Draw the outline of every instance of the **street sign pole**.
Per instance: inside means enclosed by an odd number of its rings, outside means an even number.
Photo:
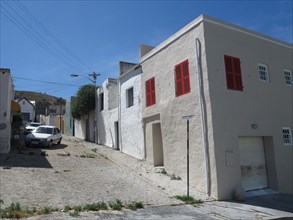
[[[189,199],[189,122],[190,118],[194,117],[194,115],[188,115],[184,116],[181,118],[187,120],[187,131],[186,138],[187,140],[186,139],[187,144],[186,142],[187,146],[187,196]]]

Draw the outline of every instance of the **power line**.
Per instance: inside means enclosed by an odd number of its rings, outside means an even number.
[[[62,48],[66,51],[77,61],[85,67],[89,69],[91,69],[82,61],[66,47],[62,42],[57,39],[55,35],[48,30],[31,12],[19,1],[15,1],[16,5],[17,3],[19,7],[23,9],[23,10],[37,25],[38,26],[54,41]]]
[[[61,83],[48,81],[38,80],[26,78],[13,76],[12,78],[17,79],[19,79],[24,80],[37,82],[44,83],[57,85],[72,86],[79,87],[80,85],[69,84],[65,83]]]
[[[49,53],[55,57],[57,59],[67,65],[69,65],[68,64],[72,66],[72,64],[68,63],[69,62],[63,59],[59,54],[55,52],[46,45],[45,45],[36,37],[21,24],[9,11],[3,7],[2,6],[1,11],[13,24],[14,24],[30,38]]]
[[[27,9],[22,4],[18,2],[18,7],[28,15],[37,25],[40,28],[45,32],[45,35],[38,31],[21,15],[7,3],[7,2],[3,1],[7,7],[3,7],[2,3],[1,12],[15,25],[37,44],[44,49],[58,60],[62,62],[67,65],[71,66],[73,69],[77,69],[81,70],[83,69],[78,67],[83,67],[89,68],[81,61],[70,51],[51,33],[49,31],[45,26],[41,24],[35,16],[33,16],[31,12]],[[65,49],[74,59],[74,62],[64,54]],[[54,41],[56,46],[55,46],[49,41],[50,39]],[[57,45],[61,48],[56,48]],[[49,35],[50,38],[46,39]]]

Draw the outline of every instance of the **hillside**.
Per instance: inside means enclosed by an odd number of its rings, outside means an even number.
[[[16,89],[15,94],[15,100],[20,99],[24,97],[31,101],[35,101],[36,103],[43,102],[41,101],[45,100],[51,104],[49,105],[53,105],[59,103],[59,99],[61,98],[53,96],[41,93],[39,93],[28,91],[17,91]],[[65,104],[65,100],[63,98],[62,100],[62,104]]]
[[[65,105],[66,101],[67,100],[61,99],[61,101],[59,97],[57,97],[41,93],[39,93],[28,91],[15,91],[15,101],[24,97],[31,101],[35,101],[35,105],[36,105],[35,109],[36,115],[43,114],[43,115],[46,114],[47,111],[46,110],[52,105]]]

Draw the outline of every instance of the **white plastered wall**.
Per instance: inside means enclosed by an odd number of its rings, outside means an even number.
[[[121,138],[120,143],[120,147],[121,151],[139,159],[144,159],[145,155],[144,150],[144,144],[143,127],[142,116],[141,81],[141,75],[139,67],[138,69],[134,70],[130,72],[126,75],[120,78],[120,87],[121,85],[120,92],[120,129],[121,133],[120,138]],[[127,90],[133,87],[133,106],[127,108]]]
[[[104,145],[111,147],[116,147],[115,144],[115,124],[118,120],[118,84],[116,79],[108,79],[98,88],[97,103],[98,103],[97,107],[98,137],[98,143]],[[102,111],[100,109],[100,104],[101,100],[100,99],[100,94],[103,93],[104,95],[104,107]]]

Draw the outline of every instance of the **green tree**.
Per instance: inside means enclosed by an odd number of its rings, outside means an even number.
[[[71,105],[71,115],[74,119],[78,119],[79,120],[82,116],[90,114],[89,113],[89,112],[95,109],[95,86],[90,84],[80,87],[77,93],[76,98],[72,100]]]

